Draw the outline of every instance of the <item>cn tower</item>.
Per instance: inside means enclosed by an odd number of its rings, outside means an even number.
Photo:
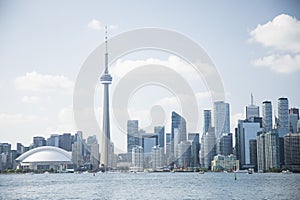
[[[107,27],[105,27],[105,70],[103,74],[100,79],[101,84],[105,85],[104,86],[104,91],[103,112],[103,124],[102,135],[101,152],[101,156],[100,163],[104,170],[109,170],[111,167],[111,158],[112,156],[110,155],[112,151],[111,149],[110,134],[110,125],[109,104],[109,86],[112,82],[112,76],[109,74],[108,69],[108,60],[107,39]]]

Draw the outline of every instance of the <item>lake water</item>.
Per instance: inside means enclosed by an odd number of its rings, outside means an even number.
[[[38,174],[30,175],[22,174],[0,175],[0,199],[100,199],[198,199],[295,199],[300,200],[300,174],[278,174],[274,173],[256,174],[237,174],[237,180],[234,180],[234,173],[207,173],[203,174],[193,173],[99,173],[95,175],[89,173],[87,174]]]

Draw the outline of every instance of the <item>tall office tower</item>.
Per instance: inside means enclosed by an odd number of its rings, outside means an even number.
[[[253,121],[254,117],[259,117],[259,106],[254,105],[253,100],[253,96],[251,92],[251,104],[247,106],[246,105],[245,113],[246,111],[245,115],[246,113],[246,119],[250,121]]]
[[[257,140],[255,139],[251,139],[250,141],[249,139],[250,155],[250,165],[254,166],[254,170],[257,171]]]
[[[154,129],[154,133],[157,134],[158,134],[158,144],[160,147],[164,147],[165,145],[165,127],[163,126],[155,126]]]
[[[252,122],[247,120],[239,120],[238,122],[238,126],[235,130],[236,138],[236,147],[235,147],[237,159],[239,160],[241,169],[246,168],[250,165],[250,140],[256,139],[258,133],[262,131],[261,126],[260,128],[260,123],[256,122]]]
[[[288,115],[288,109],[289,105],[288,103],[288,99],[282,97],[278,99],[278,131],[279,137],[283,137],[285,135],[289,132]]]
[[[232,133],[225,133],[221,136],[220,141],[220,154],[225,156],[229,155],[233,153],[233,146],[232,146],[233,144]]]
[[[132,147],[135,146],[140,146],[139,141],[139,137],[138,124],[138,120],[128,120],[127,123],[127,152],[130,153],[132,152]]]
[[[67,151],[72,151],[72,147],[71,134],[69,133],[64,133],[64,134],[59,136],[59,147]]]
[[[230,131],[230,108],[229,103],[226,103],[222,101],[217,101],[219,102],[214,102],[214,124],[216,137],[220,137],[223,133],[229,133]]]
[[[285,163],[285,167],[290,170],[293,171],[300,172],[300,133],[295,133],[291,134],[288,134],[284,136],[284,145]]]
[[[257,153],[258,171],[268,171],[272,169],[278,169],[280,168],[279,149],[279,139],[278,135],[277,130],[273,130],[267,133],[262,133],[257,136]]]
[[[191,167],[199,167],[200,162],[199,157],[200,146],[200,142],[199,133],[189,133],[188,136],[188,141],[192,142],[191,143]]]
[[[203,135],[203,139],[201,139],[201,151],[200,153],[202,157],[203,155],[203,165],[200,166],[203,167],[207,169],[210,169],[211,165],[211,162],[216,154],[216,139],[215,134],[214,127],[211,127],[205,135]]]
[[[214,102],[214,125],[217,142],[217,154],[221,154],[220,149],[219,143],[220,145],[220,139],[223,133],[230,133],[230,111],[229,104],[224,102],[225,101],[216,101],[218,102]]]
[[[189,141],[181,141],[179,145],[178,143],[177,149],[177,153],[178,157],[177,167],[180,168],[186,169],[187,167],[191,167],[191,142]]]
[[[212,124],[211,120],[212,122],[211,114],[211,110],[204,110],[204,120],[203,133],[209,132],[208,131],[211,126]]]
[[[272,130],[273,123],[272,122],[272,105],[271,101],[264,101],[262,106],[262,118],[263,132],[268,132]]]
[[[186,126],[186,122],[184,118],[175,112],[172,112],[172,118],[171,116],[172,121],[171,128],[171,159],[175,159],[175,161],[177,157],[176,154],[176,150],[178,143],[179,145],[181,141],[186,141],[187,139]]]
[[[131,152],[132,156],[132,163],[133,167],[136,167],[137,169],[137,171],[143,171],[144,167],[144,152],[143,147],[139,146],[133,146],[132,149],[132,154]]]
[[[36,136],[37,137],[33,137],[33,148],[41,147],[42,146],[46,146],[46,141],[44,137]]]
[[[154,168],[154,170],[159,168],[163,168],[164,166],[164,148],[159,146],[154,146],[153,148],[152,146],[151,155],[151,166],[153,170]]]
[[[100,164],[105,167],[104,168],[104,169],[108,169],[112,167],[107,165],[111,162],[110,158],[111,160],[112,155],[109,155],[111,147],[110,146],[111,142],[110,137],[110,124],[109,103],[109,86],[112,82],[112,78],[108,70],[108,61],[107,40],[107,30],[106,28],[105,45],[106,43],[105,62],[105,69],[104,73],[101,77],[100,80],[101,82],[104,86],[104,90],[103,111],[103,127],[102,132],[103,130],[102,136],[101,155],[101,159]]]

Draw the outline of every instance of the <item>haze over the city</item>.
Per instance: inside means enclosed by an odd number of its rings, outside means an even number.
[[[108,38],[113,37],[126,31],[147,27],[154,27],[176,31],[192,39],[204,49],[216,67],[222,79],[226,97],[225,101],[230,103],[231,115],[231,132],[235,129],[238,119],[244,119],[244,107],[250,103],[250,92],[254,94],[254,103],[260,106],[264,100],[270,100],[276,110],[278,97],[289,97],[289,107],[300,107],[300,95],[298,91],[300,70],[300,14],[298,1],[253,1],[249,2],[229,1],[224,2],[216,1],[168,1],[143,2],[139,1],[91,1],[87,2],[57,1],[0,1],[0,88],[2,92],[0,110],[0,141],[12,143],[13,147],[17,141],[29,146],[34,135],[47,137],[54,133],[75,132],[77,128],[73,118],[73,92],[77,76],[84,62],[93,50],[104,42],[104,26],[108,25]],[[202,77],[197,76],[191,69],[190,65],[175,55],[159,51],[145,50],[126,55],[111,64],[109,69],[113,79],[111,87],[111,96],[122,77],[142,65],[157,64],[170,67],[183,77],[193,90],[199,105],[199,124],[197,132],[202,133],[202,113],[204,109],[212,109],[213,104],[210,94]],[[159,105],[164,109],[166,130],[168,133],[171,119],[171,111],[181,111],[175,96],[161,87],[155,85],[141,88],[132,95],[128,107],[131,119],[138,119],[142,129],[150,124],[150,111],[153,106]],[[112,116],[111,136],[118,152],[126,149],[126,135],[120,132]],[[101,128],[103,89],[99,81],[95,93],[95,111]],[[100,133],[82,133],[89,135],[95,134],[100,138]]]

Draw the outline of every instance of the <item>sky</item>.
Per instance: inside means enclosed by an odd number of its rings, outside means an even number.
[[[296,1],[263,1],[255,0],[250,2],[233,0],[225,1],[168,0],[140,1],[136,0],[120,1],[61,1],[53,0],[39,1],[35,0],[17,1],[8,1],[0,0],[0,88],[1,92],[0,105],[0,142],[9,142],[14,148],[17,141],[29,146],[34,135],[47,137],[55,133],[61,134],[67,132],[74,133],[78,130],[73,115],[73,93],[78,75],[84,63],[92,52],[104,42],[104,26],[108,25],[108,37],[112,38],[127,31],[148,27],[153,27],[175,31],[191,39],[201,47],[213,62],[221,78],[225,93],[225,101],[230,103],[231,119],[231,132],[235,127],[238,119],[244,119],[244,107],[250,103],[250,92],[254,94],[254,103],[260,106],[264,100],[271,100],[276,113],[277,99],[284,96],[289,98],[289,107],[300,107],[299,79],[300,75],[300,3]],[[182,76],[191,87],[198,102],[199,122],[196,129],[187,131],[202,133],[202,117],[203,109],[212,109],[212,99],[203,78],[194,73],[190,65],[179,57],[165,52],[150,50],[144,50],[125,55],[110,64],[110,71],[114,81],[111,87],[111,98],[118,85],[128,73],[142,65],[153,64],[167,66]],[[171,111],[181,112],[181,105],[171,92],[157,85],[148,85],[133,91],[128,104],[128,110],[131,119],[138,119],[140,127],[151,132],[151,112],[158,113],[156,117],[166,126],[166,132],[170,131]],[[111,135],[116,148],[119,152],[126,150],[126,135],[119,129],[114,116],[111,115]],[[94,106],[96,117],[100,128],[102,121],[102,103],[103,97],[102,84],[95,85]],[[100,140],[100,133],[84,132],[84,137],[96,134]]]

